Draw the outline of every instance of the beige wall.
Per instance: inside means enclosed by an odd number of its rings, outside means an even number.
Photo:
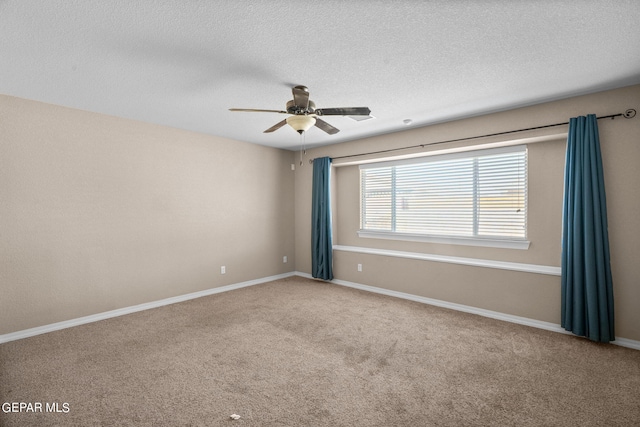
[[[311,168],[306,159],[325,155],[338,156],[555,123],[589,113],[605,115],[640,107],[640,85],[310,150],[302,167],[295,153],[0,95],[0,334],[7,333],[192,292],[293,271],[310,273]],[[335,278],[559,324],[560,278],[554,276],[338,251],[334,252]],[[564,142],[560,140],[531,144],[529,154],[529,250],[523,251],[358,238],[358,166],[334,167],[333,197],[335,244],[555,266],[559,266]],[[639,235],[640,183],[640,118],[599,121],[607,190],[618,337],[640,340]],[[563,128],[536,133],[518,134],[518,138],[567,131]],[[364,264],[364,272],[356,272],[356,263]],[[220,275],[220,265],[227,266],[227,275]],[[290,263],[281,263],[286,254]]]
[[[292,152],[275,149],[0,95],[0,335],[16,331],[188,293],[292,271],[295,265],[294,240],[294,173],[291,169]],[[225,265],[228,273],[220,275],[220,265]],[[287,255],[290,263],[283,264],[282,258]]]
[[[560,276],[502,270],[340,251],[334,251],[334,271],[336,278],[349,281],[558,324],[560,320]],[[561,254],[561,224],[565,138],[529,145],[528,235],[531,245],[528,250],[502,249],[359,238],[356,233],[359,227],[359,187],[357,166],[333,167],[334,227],[334,244],[342,245],[534,264],[559,267]],[[633,119],[600,120],[599,125],[608,201],[609,226],[616,313],[616,336],[640,341],[640,264],[636,261],[640,250],[640,223],[636,220],[640,208],[640,169],[636,165],[640,157],[640,116]],[[567,121],[571,117],[588,114],[606,115],[620,113],[629,108],[640,110],[640,85],[573,98],[386,135],[309,150],[308,158],[326,156],[334,157],[531,127]],[[310,206],[311,166],[296,171],[295,198],[296,208],[296,271],[310,273]],[[567,132],[567,126],[518,134],[510,138],[532,137]],[[486,143],[508,139],[503,137],[450,144],[436,148]],[[357,272],[357,263],[363,264],[363,272]]]

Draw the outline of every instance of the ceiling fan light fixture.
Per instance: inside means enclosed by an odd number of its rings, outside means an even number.
[[[315,117],[307,115],[295,115],[287,118],[286,121],[288,125],[301,134],[306,131],[310,128],[315,125],[316,121]]]

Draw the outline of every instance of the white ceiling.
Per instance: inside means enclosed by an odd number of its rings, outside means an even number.
[[[229,112],[230,107],[284,110],[294,85],[307,85],[317,108],[369,106],[375,119],[357,122],[343,116],[324,118],[342,131],[331,137],[315,127],[306,132],[306,146],[323,145],[406,129],[403,119],[412,119],[414,127],[640,83],[640,1],[636,0],[436,0],[431,1],[327,0],[215,1],[109,0],[0,0],[0,93],[276,147],[298,150],[302,138],[288,126],[266,135],[263,131],[287,116],[275,113]]]

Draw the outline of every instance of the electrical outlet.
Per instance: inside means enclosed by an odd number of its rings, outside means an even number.
[[[287,256],[283,256],[283,263],[287,263],[288,262],[288,258]]]
[[[220,271],[221,274],[225,274],[226,272],[226,268],[225,266],[221,266]]]
[[[362,264],[357,264],[357,270],[358,272],[362,272],[363,271],[362,266]]]

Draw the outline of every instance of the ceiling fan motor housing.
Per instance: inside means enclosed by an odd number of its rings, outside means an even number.
[[[289,100],[286,105],[286,111],[290,114],[298,115],[305,114],[315,114],[315,103],[309,99],[308,104],[306,110],[304,107],[296,105],[295,100]]]

